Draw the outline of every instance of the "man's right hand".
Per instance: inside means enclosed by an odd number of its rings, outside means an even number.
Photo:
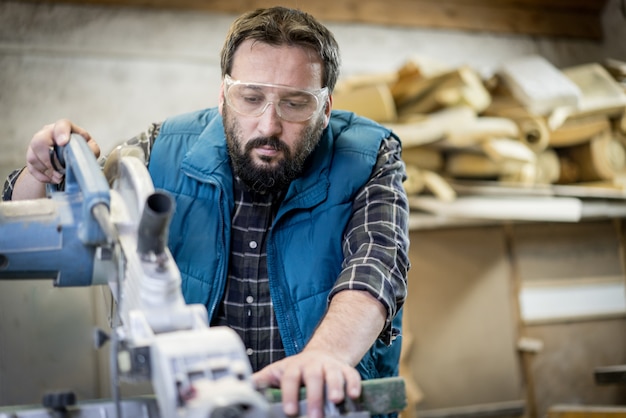
[[[39,198],[45,196],[45,183],[59,184],[63,179],[63,173],[55,170],[50,159],[50,150],[54,145],[63,146],[69,141],[71,134],[75,133],[80,135],[84,138],[96,157],[100,156],[100,148],[87,131],[64,118],[52,124],[46,125],[32,137],[26,156],[26,169],[23,170],[15,184],[12,200]]]

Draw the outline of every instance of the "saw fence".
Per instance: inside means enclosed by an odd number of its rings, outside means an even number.
[[[468,198],[497,195],[500,204],[507,203],[507,198],[549,196],[624,200],[626,196],[626,63],[614,60],[559,69],[540,56],[526,56],[504,63],[488,80],[467,65],[452,69],[417,58],[408,59],[397,71],[348,77],[340,82],[334,94],[334,108],[351,110],[380,122],[391,129],[401,138],[408,175],[405,187],[411,198],[412,209],[434,211],[455,206],[458,210],[452,214],[473,215]],[[578,220],[576,216],[565,219],[556,216],[547,220]],[[511,207],[520,203],[514,200]]]

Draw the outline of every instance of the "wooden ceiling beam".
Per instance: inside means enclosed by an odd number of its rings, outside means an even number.
[[[320,0],[305,2],[301,0],[295,0],[279,2],[268,0],[42,0],[38,2],[57,2],[90,5],[105,5],[181,9],[237,14],[252,9],[280,4],[305,10],[313,14],[323,21],[368,23],[395,26],[432,28],[553,37],[581,38],[599,40],[603,38],[601,15],[607,0],[367,0]]]

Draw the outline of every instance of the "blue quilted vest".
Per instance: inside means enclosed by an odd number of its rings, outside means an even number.
[[[286,354],[290,356],[301,351],[314,332],[327,307],[327,297],[341,269],[343,232],[351,213],[353,198],[368,179],[375,164],[381,141],[390,135],[390,131],[379,125],[348,112],[333,111],[330,122],[303,175],[292,182],[278,211],[267,242],[267,260],[271,295]],[[164,122],[151,154],[149,168],[155,187],[170,193],[176,199],[176,209],[171,221],[169,247],[182,274],[182,291],[187,303],[200,303],[207,307],[210,319],[214,315],[224,293],[229,263],[230,221],[233,208],[232,177],[221,117],[216,109],[212,108],[175,117]],[[400,337],[389,346],[378,340],[357,367],[364,379],[397,375],[400,346]],[[399,330],[402,318],[399,313],[393,325]]]

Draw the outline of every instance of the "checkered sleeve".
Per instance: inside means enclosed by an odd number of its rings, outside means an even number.
[[[408,254],[409,244],[408,228],[409,208],[407,197],[402,184],[406,177],[405,166],[401,158],[401,145],[397,139],[391,137],[384,141],[379,151],[377,164],[370,179],[356,197],[353,206],[353,213],[346,230],[343,240],[344,261],[342,270],[334,287],[329,295],[329,299],[339,292],[345,290],[362,290],[367,291],[383,304],[387,312],[386,325],[379,338],[388,345],[392,339],[391,322],[404,303],[407,293],[407,272],[410,266]]]
[[[118,158],[124,154],[123,150],[126,148],[140,148],[143,154],[145,164],[148,164],[154,142],[160,131],[161,123],[152,123],[148,129],[122,143],[115,147],[111,153],[103,157],[100,157],[98,161],[101,167],[106,167],[108,159],[115,154],[118,154]]]
[[[5,181],[3,190],[2,195],[2,201],[8,201],[12,199],[13,190],[17,179],[23,170],[25,168],[21,168],[13,171],[8,175]]]

